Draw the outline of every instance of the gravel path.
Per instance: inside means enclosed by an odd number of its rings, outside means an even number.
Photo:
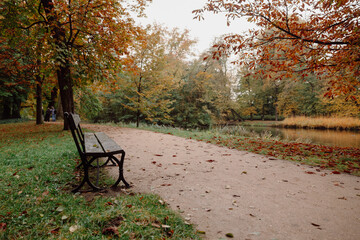
[[[204,239],[226,239],[226,233],[232,233],[235,239],[274,239],[283,240],[287,239],[306,240],[313,239],[340,240],[353,240],[360,239],[360,177],[343,174],[337,175],[327,171],[314,168],[287,161],[280,160],[242,151],[234,150],[206,143],[165,134],[155,133],[148,131],[115,127],[84,124],[86,128],[107,133],[111,137],[126,151],[125,167],[125,179],[132,184],[132,192],[155,193],[161,196],[172,209],[179,211],[185,220],[195,225],[199,231],[205,231]]]

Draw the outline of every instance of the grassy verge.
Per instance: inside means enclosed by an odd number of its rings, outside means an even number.
[[[180,216],[167,208],[156,195],[123,194],[117,197],[108,196],[99,194],[90,200],[85,198],[83,194],[69,194],[68,186],[74,181],[74,168],[79,157],[69,132],[61,131],[62,126],[58,125],[48,124],[37,126],[32,122],[27,123],[5,124],[0,125],[0,239],[106,239],[110,238],[121,239],[199,239],[192,226],[184,223]]]
[[[205,131],[193,130],[184,131],[184,130],[157,126],[141,125],[142,129],[154,131],[202,141],[235,149],[253,152],[271,157],[275,157],[281,159],[299,162],[305,164],[317,167],[317,171],[321,171],[321,169],[331,169],[333,174],[348,173],[353,175],[360,176],[360,149],[356,148],[349,148],[335,147],[295,142],[287,142],[274,139],[267,135],[259,136],[256,137],[246,131],[242,132],[239,126],[234,132],[230,131],[232,128],[225,128]],[[134,127],[133,125],[123,125],[121,126]]]
[[[344,117],[329,117],[331,118],[323,117],[304,117],[301,116],[297,117],[293,117],[287,118],[282,122],[278,125],[280,126],[292,128],[302,128],[323,129],[347,130],[360,130],[360,119],[356,118]]]

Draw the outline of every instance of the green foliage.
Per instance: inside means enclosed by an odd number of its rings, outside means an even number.
[[[97,94],[92,91],[92,89],[86,86],[82,86],[84,87],[77,88],[75,91],[75,104],[76,102],[75,112],[76,112],[81,115],[84,119],[94,119],[101,112],[103,107],[101,102]]]
[[[186,225],[180,217],[160,202],[158,196],[145,194],[123,195],[116,197],[97,195],[91,200],[87,200],[86,195],[80,194],[70,194],[69,185],[74,182],[74,172],[76,161],[79,157],[74,143],[69,132],[61,131],[62,126],[53,124],[37,125],[33,122],[0,125],[0,184],[2,188],[0,192],[0,222],[1,226],[0,233],[0,239],[106,239],[111,236],[102,234],[106,228],[114,226],[118,233],[112,237],[120,239],[147,239],[151,238],[160,239],[199,239],[191,225]],[[162,224],[170,225],[170,230],[161,229]],[[115,223],[114,219],[120,220]]]

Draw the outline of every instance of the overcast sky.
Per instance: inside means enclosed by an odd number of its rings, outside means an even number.
[[[210,47],[213,42],[214,38],[226,33],[240,33],[252,26],[245,19],[234,22],[228,28],[224,15],[215,15],[211,13],[207,13],[204,20],[201,21],[193,19],[194,15],[192,12],[195,9],[201,8],[208,1],[204,0],[154,0],[152,2],[145,12],[148,17],[144,19],[137,20],[143,25],[151,24],[155,22],[166,26],[170,29],[176,27],[180,29],[189,29],[191,35],[194,39],[198,40],[198,44],[196,48],[198,52],[196,53],[200,53]]]

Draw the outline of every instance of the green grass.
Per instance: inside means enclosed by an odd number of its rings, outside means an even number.
[[[83,194],[73,194],[69,191],[74,179],[75,167],[79,158],[74,142],[69,132],[63,131],[61,125],[48,124],[37,126],[33,122],[25,123],[1,124],[0,130],[0,239],[106,239],[110,238],[121,239],[199,239],[192,226],[185,224],[181,217],[159,201],[159,197],[155,195],[141,194],[122,194],[116,197],[98,194],[90,200]],[[170,228],[163,228],[162,225],[168,225]]]
[[[171,128],[153,125],[141,125],[140,128],[142,129],[164,133],[197,140],[234,149],[252,152],[270,157],[274,157],[286,160],[294,161],[316,167],[320,171],[326,169],[332,170],[332,174],[347,173],[354,175],[360,176],[360,149],[356,148],[349,148],[325,146],[306,143],[281,141],[278,139],[273,139],[267,134],[258,135],[245,130],[241,126],[234,128],[219,128],[205,131],[197,130],[184,130],[176,128]],[[136,127],[132,124],[127,125],[122,124],[123,127]]]

